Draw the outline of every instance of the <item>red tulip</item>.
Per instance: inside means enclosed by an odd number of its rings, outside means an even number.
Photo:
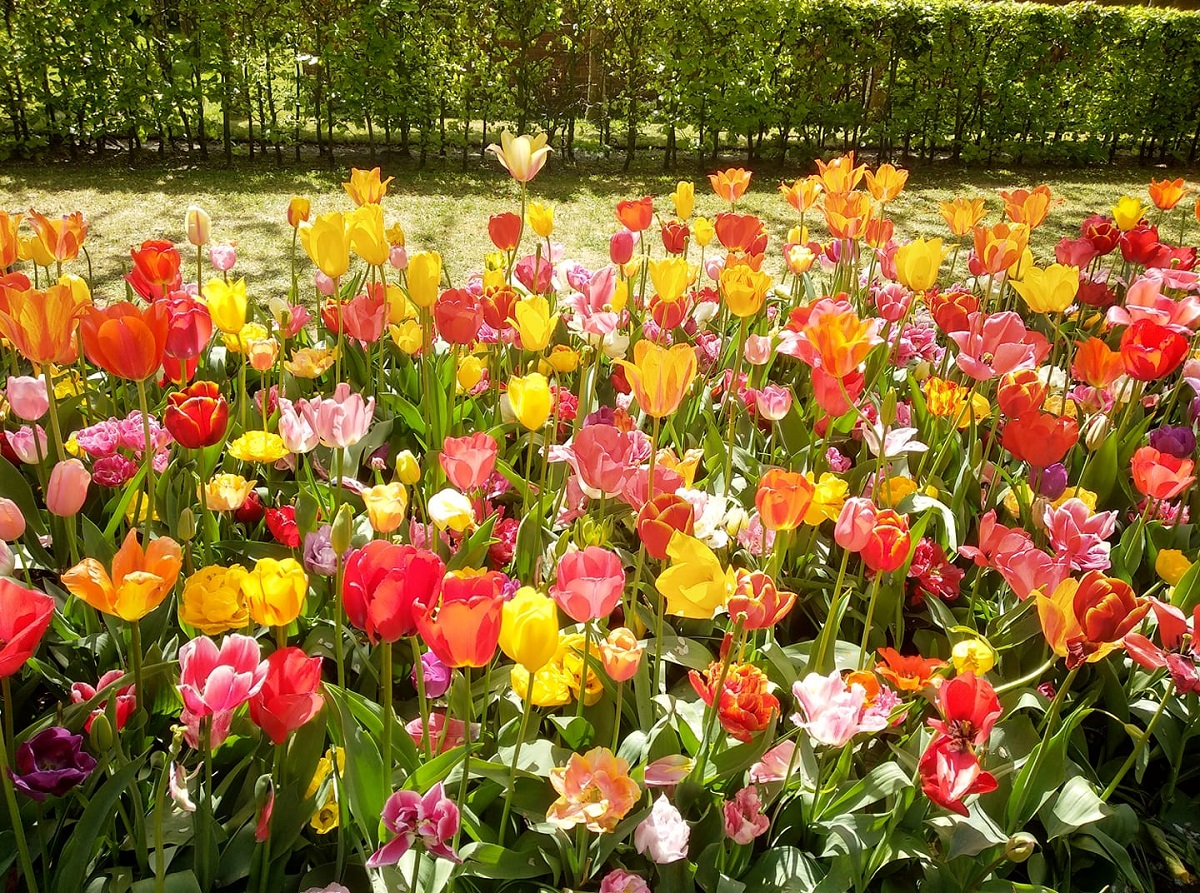
[[[228,423],[229,407],[217,384],[210,381],[199,381],[182,390],[168,395],[166,408],[163,419],[164,425],[178,443],[187,449],[198,449],[210,446],[221,441],[225,435]]]
[[[1141,381],[1152,381],[1161,379],[1172,373],[1183,363],[1188,351],[1188,339],[1174,330],[1161,326],[1149,319],[1141,318],[1130,325],[1122,335],[1119,349],[1127,372],[1132,377]]]
[[[250,717],[276,745],[283,744],[290,732],[299,729],[319,713],[324,703],[324,697],[320,692],[322,659],[318,656],[308,657],[299,647],[286,647],[268,656],[266,678],[261,688],[249,701]]]
[[[139,248],[131,251],[134,266],[132,272],[126,275],[125,279],[137,294],[148,301],[164,297],[171,291],[178,289],[181,284],[180,268],[181,260],[179,253],[171,242],[163,240],[146,240]]]
[[[485,667],[494,656],[499,639],[504,598],[501,589],[505,577],[497,572],[456,571],[446,576],[442,583],[440,599],[436,594],[414,601],[413,608],[419,633],[434,653],[448,667]]]
[[[468,493],[483,486],[494,470],[498,452],[498,444],[494,437],[482,431],[465,437],[446,437],[443,444],[443,449],[438,458],[447,478],[455,488],[464,493]]]
[[[483,322],[483,310],[477,298],[465,289],[450,289],[442,292],[434,305],[433,316],[439,333],[449,344],[470,345],[476,340]]]
[[[755,254],[764,253],[766,245],[766,236],[762,221],[757,216],[723,212],[716,216],[714,227],[718,239],[727,250]]]
[[[686,223],[678,221],[668,221],[662,225],[661,234],[663,245],[668,254],[676,255],[685,253],[690,230]]]
[[[80,328],[85,354],[93,364],[120,378],[139,381],[150,377],[162,364],[170,322],[170,313],[166,304],[157,301],[144,310],[129,302],[120,302],[101,309],[89,307],[81,320]]]
[[[516,214],[510,211],[490,216],[488,223],[489,237],[497,249],[504,252],[509,252],[515,249],[519,243],[522,227],[522,219]]]
[[[52,619],[54,610],[54,599],[50,596],[24,587],[8,578],[0,577],[0,678],[6,678],[18,672],[36,651],[44,634]]]
[[[1074,419],[1036,410],[1009,421],[1004,427],[1002,445],[1016,458],[1038,468],[1044,468],[1062,460],[1078,439],[1078,425]]]
[[[694,511],[692,505],[685,499],[673,492],[659,495],[645,503],[639,512],[636,523],[638,534],[648,553],[657,560],[663,561],[667,559],[667,547],[673,534],[677,532],[691,536],[694,530]]]
[[[1134,484],[1139,493],[1155,500],[1167,500],[1174,499],[1186,490],[1195,480],[1193,473],[1196,464],[1191,459],[1181,458],[1162,452],[1149,445],[1138,449],[1133,455],[1131,461],[1131,471]]]
[[[212,335],[213,325],[207,305],[184,292],[171,292],[163,301],[167,304],[170,316],[170,322],[165,349],[166,354],[178,360],[190,359],[198,356],[207,344]]]
[[[616,210],[616,216],[627,229],[633,232],[642,232],[648,228],[653,218],[653,199],[649,195],[640,199],[624,200],[618,203]]]
[[[610,238],[610,259],[613,264],[624,265],[632,259],[633,252],[638,240],[637,235],[628,229],[621,229]]]
[[[890,509],[884,509],[875,515],[875,525],[865,545],[860,553],[865,564],[873,570],[887,572],[895,571],[902,566],[907,559],[911,543],[907,519]]]
[[[952,739],[938,734],[931,742],[919,761],[919,773],[923,791],[931,801],[963,816],[968,815],[968,810],[962,801],[967,795],[987,793],[996,789],[997,783],[995,777],[983,770],[976,755],[970,750],[960,750]]]
[[[424,609],[417,606],[435,603],[441,590],[445,568],[440,558],[434,553],[407,545],[397,545],[376,539],[350,555],[346,562],[343,581],[343,601],[348,618],[354,626],[365,631],[373,644],[381,641],[394,642],[417,632],[417,614]]]

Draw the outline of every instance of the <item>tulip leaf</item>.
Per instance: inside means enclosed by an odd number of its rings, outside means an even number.
[[[756,856],[753,867],[739,879],[749,890],[770,890],[779,893],[809,893],[817,888],[825,873],[819,865],[800,849],[788,846],[775,846]]]
[[[44,534],[46,529],[31,487],[23,475],[6,459],[0,456],[0,493],[16,503],[25,519],[28,527],[36,534]]]
[[[546,872],[547,868],[546,862],[538,851],[518,851],[506,848],[496,844],[480,842],[465,845],[460,853],[463,860],[471,862],[472,874],[484,877],[498,879],[522,879],[536,877]]]
[[[378,843],[378,820],[384,805],[384,766],[375,738],[364,731],[349,709],[342,691],[335,686],[326,686],[337,712],[331,731],[338,744],[346,749],[346,763],[343,783],[350,814],[358,825],[365,841],[372,847]]]
[[[892,796],[912,783],[910,775],[895,762],[886,762],[875,767],[866,776],[854,783],[844,786],[839,792],[836,798],[823,809],[821,813],[835,815],[856,812],[882,799]]]
[[[1109,500],[1118,477],[1118,448],[1120,437],[1114,432],[1107,437],[1101,447],[1091,455],[1080,481],[1082,487],[1096,493],[1098,507],[1109,507]]]
[[[1042,807],[1039,814],[1050,840],[1072,833],[1085,826],[1097,823],[1112,814],[1112,809],[1105,804],[1091,784],[1082,776],[1076,776],[1069,779],[1059,792]]]
[[[1183,575],[1173,589],[1171,594],[1170,603],[1181,610],[1188,616],[1192,615],[1194,607],[1200,603],[1200,562],[1194,562]]]
[[[136,778],[145,761],[145,755],[131,761],[118,769],[88,797],[88,804],[78,822],[73,826],[71,834],[58,858],[59,867],[53,887],[55,893],[77,893],[84,887],[97,843],[112,823],[118,801]]]

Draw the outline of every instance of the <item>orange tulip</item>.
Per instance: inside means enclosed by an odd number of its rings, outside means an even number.
[[[649,416],[660,419],[675,412],[691,385],[697,371],[697,362],[693,347],[688,344],[677,344],[668,349],[646,340],[640,340],[634,347],[634,363],[622,360],[617,361],[623,368],[641,409]]]
[[[1041,185],[1032,190],[1018,189],[1011,192],[1000,191],[1000,195],[1004,201],[1006,212],[1013,223],[1027,225],[1031,230],[1038,227],[1046,218],[1052,199],[1050,187],[1046,185]]]
[[[882,661],[875,666],[875,672],[897,689],[909,692],[920,692],[933,683],[937,672],[947,666],[945,661],[935,658],[925,658],[920,655],[901,655],[896,649],[884,647],[877,652]]]
[[[46,251],[59,263],[70,261],[76,258],[87,236],[89,225],[85,220],[81,212],[76,211],[70,215],[65,215],[54,221],[31,209],[29,220]]]
[[[812,208],[824,190],[823,184],[819,178],[814,175],[803,179],[798,179],[790,186],[781,182],[779,186],[779,192],[798,213],[803,214]]]
[[[872,215],[872,207],[868,194],[858,192],[838,193],[831,192],[826,196],[822,209],[830,234],[837,239],[859,239],[864,235]]]
[[[1048,386],[1041,380],[1035,370],[1027,369],[1007,372],[1001,377],[997,393],[997,402],[1002,413],[1010,419],[1016,418],[1040,410],[1045,402],[1049,392]]]
[[[833,159],[827,163],[817,158],[816,162],[819,172],[819,177],[827,193],[831,195],[846,195],[856,188],[866,170],[866,164],[855,167],[854,151]]]
[[[1168,211],[1173,210],[1188,192],[1184,179],[1167,180],[1157,181],[1152,178],[1149,187],[1149,194],[1152,201],[1159,210]]]
[[[771,530],[791,530],[801,526],[815,492],[815,484],[803,474],[779,468],[768,468],[760,479],[755,499],[756,505],[764,528]]]
[[[95,365],[120,378],[138,381],[143,380],[154,374],[161,364],[170,322],[167,302],[157,301],[144,310],[129,302],[121,302],[102,309],[91,307],[84,316],[80,325],[84,351],[89,360]]]
[[[874,523],[866,543],[860,553],[865,564],[873,571],[892,572],[901,567],[907,559],[911,544],[911,539],[907,519],[889,508],[878,512],[874,518]]]
[[[778,591],[774,581],[764,572],[738,569],[736,573],[736,589],[729,598],[726,606],[731,618],[743,617],[743,628],[749,630],[765,629],[773,626],[785,617],[793,607],[796,600],[796,593]]]
[[[61,578],[68,591],[96,609],[129,621],[139,620],[157,607],[176,584],[182,562],[181,548],[175,541],[166,537],[155,539],[144,552],[136,530],[131,530],[113,559],[111,576],[100,562],[93,558],[87,558],[64,573]]]
[[[898,169],[888,163],[884,163],[874,172],[867,170],[865,176],[868,190],[875,199],[881,203],[886,203],[896,198],[905,187],[909,174],[908,170]]]
[[[1020,260],[1028,244],[1029,228],[1026,224],[1015,224],[999,223],[989,227],[976,226],[973,231],[975,252],[984,272],[994,275],[1007,270]]]
[[[879,320],[862,321],[852,310],[841,313],[823,313],[812,323],[806,325],[802,331],[815,352],[820,368],[834,378],[842,379],[856,370],[873,348],[883,342],[877,333]]]
[[[735,204],[744,194],[749,186],[752,175],[750,171],[739,168],[732,168],[708,175],[715,193],[721,198],[731,204]]]
[[[1090,338],[1085,342],[1077,343],[1075,355],[1072,366],[1072,373],[1075,378],[1082,381],[1095,388],[1106,388],[1125,372],[1124,360],[1119,352],[1111,350],[1105,342],[1098,338]]]
[[[871,217],[868,221],[864,234],[864,240],[871,248],[884,248],[892,239],[894,235],[894,222],[888,219]]]
[[[9,287],[0,286],[0,334],[7,338],[24,357],[35,364],[66,364],[74,361],[76,354],[74,337],[82,304],[68,285],[54,285],[43,292],[31,289],[22,291]]]
[[[1040,621],[1047,642],[1056,654],[1066,658],[1067,667],[1072,670],[1085,662],[1096,662],[1121,647],[1124,636],[1138,627],[1151,605],[1134,594],[1129,584],[1098,571],[1089,571],[1080,580],[1068,579],[1059,584],[1049,597],[1039,590],[1035,592]]]
[[[11,215],[4,211],[0,210],[0,273],[17,262],[19,253],[18,227],[22,218],[21,214]]]
[[[971,200],[959,197],[949,202],[940,202],[939,207],[940,212],[954,236],[961,238],[971,231],[986,215],[985,199],[981,197]]]

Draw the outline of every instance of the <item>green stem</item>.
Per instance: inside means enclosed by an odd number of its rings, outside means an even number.
[[[828,615],[831,625],[822,630],[819,639],[818,648],[815,660],[810,667],[811,672],[825,673],[825,657],[830,642],[836,642],[839,633],[841,604],[848,590],[842,590],[850,553],[849,550],[843,550],[843,556],[840,566]]]
[[[1135,764],[1151,737],[1165,709],[1169,694],[1162,697],[1156,710],[1134,748],[1103,792],[1100,799],[1106,802],[1116,789],[1124,777]]]
[[[587,692],[589,669],[588,665],[591,636],[591,620],[584,623],[584,646],[582,656],[582,667],[580,681],[580,689],[577,703],[576,718],[582,717]],[[532,690],[533,678],[531,674],[528,693],[532,698]]]
[[[383,719],[382,746],[384,769],[383,777],[384,801],[392,794],[392,770],[394,765],[392,741],[394,713],[393,708],[393,687],[392,643],[385,641],[381,644],[381,679]]]
[[[519,758],[533,709],[532,690],[534,673],[530,671],[522,717],[519,728],[518,738],[514,747],[514,752],[510,768],[508,788],[506,793],[504,806],[499,827],[499,844],[503,847],[507,832],[507,824],[511,811],[516,775],[518,768]]]
[[[146,700],[142,677],[142,663],[143,659],[140,620],[133,620],[130,624],[131,637],[130,648],[130,661],[134,679],[137,705],[141,706]]]
[[[38,888],[32,865],[27,842],[13,783],[9,775],[9,748],[15,744],[12,731],[13,723],[13,708],[10,681],[7,676],[2,679],[2,688],[4,719],[4,739],[0,744],[0,781],[3,785],[17,847],[21,872],[30,893],[37,893]]]
[[[427,760],[431,758],[431,747],[429,735],[429,709],[422,658],[419,639],[415,635],[410,637],[414,663],[414,671],[417,682],[419,708],[422,724],[421,742],[422,750]]]
[[[863,635],[860,647],[860,654],[857,669],[862,670],[865,666],[870,634],[872,630],[873,620],[879,593],[881,580],[883,575],[883,571],[877,571],[874,579],[869,597],[867,614],[865,619]]]
[[[153,464],[154,452],[149,421],[150,418],[144,380],[139,380],[137,384],[139,407],[142,418],[145,445],[144,450],[144,461],[146,472],[147,490],[149,503],[143,529],[143,548],[148,548],[151,522],[156,516],[156,485]]]
[[[734,437],[737,413],[736,398],[738,378],[741,368],[748,327],[747,319],[741,318],[739,328],[739,334],[731,379],[724,397],[725,403],[728,407],[729,415],[726,434],[727,450],[725,468],[724,494],[728,497],[732,491],[732,478],[734,443]]]
[[[465,665],[462,669],[467,695],[467,714],[464,718],[464,753],[462,771],[459,787],[457,802],[460,811],[465,811],[470,771],[470,760],[472,747],[471,734],[471,725],[473,718],[473,696],[471,690],[471,667]],[[457,853],[462,829],[461,822],[455,832],[452,848]],[[533,686],[531,677],[529,686]]]
[[[271,888],[270,884],[271,874],[271,840],[272,834],[269,822],[266,838],[264,842],[259,881],[259,887],[260,893],[267,893]],[[271,775],[272,783],[276,782],[281,773],[284,745],[273,745],[273,757]]]

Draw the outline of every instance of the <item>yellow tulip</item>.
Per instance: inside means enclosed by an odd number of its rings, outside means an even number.
[[[559,318],[557,314],[551,314],[550,301],[539,295],[532,295],[514,303],[512,313],[512,320],[521,340],[521,347],[526,350],[538,352],[545,350],[551,340]]]
[[[289,203],[287,211],[287,218],[289,225],[296,229],[303,223],[308,222],[311,211],[311,202],[306,198],[297,196],[293,196]]]
[[[559,640],[558,613],[555,601],[527,585],[519,589],[503,607],[499,645],[504,654],[525,668],[528,672],[535,673],[550,661],[558,650]]]
[[[534,372],[522,377],[512,377],[508,383],[507,394],[513,415],[522,426],[531,431],[540,429],[549,418],[552,407],[552,398],[548,381],[541,373]]]
[[[661,419],[675,412],[691,385],[696,373],[697,363],[694,348],[689,344],[677,344],[668,349],[643,339],[634,346],[634,363],[623,360],[616,361],[625,369],[627,378],[642,411],[652,417]]]
[[[183,623],[196,628],[210,636],[245,627],[249,620],[245,599],[241,591],[241,583],[248,571],[239,564],[228,568],[217,566],[207,566],[196,571],[184,583],[179,610],[179,618]]]
[[[936,284],[941,264],[944,256],[943,243],[941,238],[929,239],[918,238],[899,248],[894,255],[898,281],[905,286],[915,292],[925,292]]]
[[[384,229],[383,210],[380,205],[368,203],[362,205],[349,215],[347,220],[350,244],[355,253],[368,265],[379,266],[388,261],[390,248]]]
[[[829,471],[822,474],[817,481],[811,471],[805,475],[814,485],[812,498],[803,520],[809,526],[818,526],[825,520],[837,520],[841,512],[848,490],[848,483]]]
[[[92,304],[92,296],[86,280],[74,274],[64,274],[58,278],[57,284],[68,288],[73,299],[80,308]]]
[[[692,280],[692,269],[684,257],[674,256],[659,260],[651,261],[648,266],[649,275],[659,299],[664,302],[672,303],[678,300],[684,293]]]
[[[356,205],[362,206],[372,204],[378,205],[386,193],[388,184],[395,178],[391,177],[381,181],[381,169],[377,167],[367,171],[352,168],[349,182],[343,183],[344,189]]]
[[[528,204],[527,213],[529,225],[538,236],[544,239],[550,236],[554,228],[554,207],[536,202]]]
[[[402,226],[398,223],[394,223],[392,226],[388,227],[385,233],[389,245],[395,247],[405,247],[405,234]]]
[[[405,353],[411,355],[415,354],[423,347],[423,329],[416,320],[409,319],[397,325],[389,325],[389,333],[395,344]]]
[[[247,480],[239,475],[228,473],[215,475],[204,487],[201,496],[210,511],[231,512],[240,508],[256,485],[257,480]]]
[[[689,219],[693,215],[694,205],[695,186],[692,182],[680,181],[671,196],[677,217],[683,220]]]
[[[1074,302],[1079,286],[1079,271],[1077,267],[1063,265],[1055,263],[1043,269],[1033,266],[1027,268],[1021,280],[1010,283],[1014,290],[1018,292],[1032,311],[1039,313],[1062,312]]]
[[[1114,221],[1121,231],[1130,231],[1143,219],[1146,208],[1140,198],[1125,195],[1121,197],[1111,210]]]
[[[961,674],[969,671],[979,677],[988,672],[994,667],[996,660],[995,651],[985,642],[979,639],[966,639],[955,644],[952,650],[951,659],[957,673]]]
[[[1159,551],[1155,561],[1155,570],[1158,576],[1171,586],[1177,585],[1182,577],[1192,567],[1192,562],[1187,559],[1182,551],[1173,549],[1165,549]]]
[[[287,626],[299,616],[308,590],[308,577],[301,564],[291,557],[281,560],[263,558],[258,561],[253,569],[241,580],[241,589],[246,601],[248,613],[256,623],[266,626]]]
[[[408,299],[403,290],[397,285],[391,284],[386,287],[386,295],[388,303],[388,322],[394,324],[398,324],[405,320],[416,319],[419,315],[418,309]]]
[[[456,373],[456,378],[458,385],[463,392],[470,392],[482,380],[483,370],[483,364],[479,357],[474,355],[465,355],[459,361]]]
[[[666,612],[672,615],[695,619],[710,619],[718,608],[722,607],[736,586],[734,570],[725,568],[709,547],[696,538],[675,531],[666,549],[670,564],[657,578],[656,587],[666,601]]]
[[[362,496],[372,529],[380,533],[388,534],[398,529],[404,518],[408,507],[408,496],[404,485],[398,482],[377,485],[363,489]]]
[[[691,228],[692,236],[698,246],[702,248],[706,247],[715,236],[715,228],[711,221],[703,217],[697,217],[693,223]]]
[[[525,184],[531,181],[542,168],[551,149],[546,145],[548,139],[544,133],[533,137],[525,135],[514,137],[506,130],[501,137],[501,145],[490,144],[486,150],[495,154],[502,165],[516,181]]]
[[[475,522],[473,507],[469,498],[452,488],[445,488],[429,498],[427,510],[429,517],[439,529],[450,529],[457,533],[462,533],[474,526]]]
[[[409,450],[403,450],[397,455],[395,464],[397,476],[402,484],[409,486],[415,485],[421,478],[420,465],[414,454]]]
[[[350,255],[350,247],[347,228],[347,216],[338,211],[317,216],[314,222],[306,224],[299,229],[300,242],[309,257],[322,273],[332,279],[336,279],[345,274],[349,267]]]
[[[726,305],[732,314],[740,318],[745,318],[755,315],[762,307],[767,293],[773,281],[768,274],[755,270],[744,264],[724,267],[720,275],[721,291]]]
[[[409,299],[420,308],[430,308],[437,299],[442,278],[442,257],[435,251],[422,251],[410,255],[406,272]]]
[[[565,374],[575,371],[579,364],[580,358],[578,351],[562,344],[554,346],[547,358],[548,365],[555,371],[561,374]]]

